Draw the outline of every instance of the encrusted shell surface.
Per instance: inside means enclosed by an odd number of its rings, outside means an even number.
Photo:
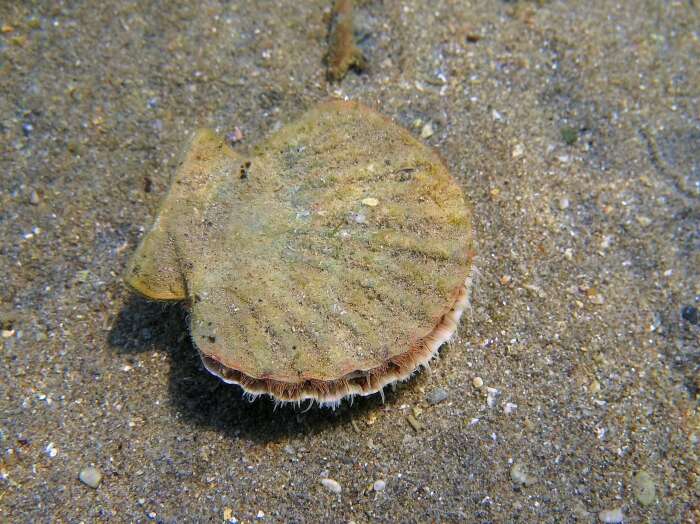
[[[437,154],[390,120],[357,103],[327,101],[273,135],[243,159],[210,131],[198,131],[151,228],[131,260],[125,278],[132,288],[152,299],[187,301],[191,307],[191,335],[207,369],[227,381],[239,384],[250,394],[267,393],[284,402],[311,399],[330,404],[348,395],[374,393],[395,380],[405,379],[434,356],[439,346],[451,336],[468,301],[473,254],[470,214],[461,191]]]

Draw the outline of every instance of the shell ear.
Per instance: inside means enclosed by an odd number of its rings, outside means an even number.
[[[236,153],[217,135],[212,130],[200,129],[196,133],[161,205],[152,228],[144,237],[129,262],[125,276],[125,280],[128,286],[145,297],[156,300],[174,301],[187,299],[187,288],[182,269],[182,260],[178,257],[175,242],[178,219],[190,213],[195,205],[206,197],[211,184],[223,165],[237,158]]]
[[[234,151],[225,141],[210,129],[201,128],[195,134],[185,156],[173,180],[168,194],[163,202],[159,213],[171,212],[169,208],[176,200],[178,207],[182,205],[181,200],[194,201],[202,198],[207,193],[211,183],[218,178],[217,175],[221,166],[239,158]]]
[[[130,259],[125,276],[125,283],[135,291],[144,296],[153,300],[174,301],[184,300],[187,296],[185,283],[179,268],[178,260],[175,256],[173,243],[167,232],[160,227],[157,219],[153,228],[142,240],[136,251]]]

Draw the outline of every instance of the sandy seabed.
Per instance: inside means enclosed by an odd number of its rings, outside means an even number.
[[[700,520],[699,412],[700,326],[700,7],[695,1],[657,2],[464,1],[398,2],[358,1],[355,27],[369,69],[329,85],[323,65],[330,5],[326,2],[27,2],[3,2],[0,8],[0,307],[2,362],[0,369],[0,520],[7,522],[593,522],[622,515],[628,522],[692,522]],[[147,302],[128,293],[121,279],[126,262],[151,220],[188,139],[200,125],[242,139],[233,146],[244,150],[322,99],[347,96],[383,112],[438,149],[474,209],[479,275],[473,288],[472,309],[430,370],[391,391],[331,410],[279,408],[266,399],[248,403],[239,391],[205,372],[187,335],[184,313],[177,307]],[[102,481],[95,490],[77,478],[88,465],[98,469]]]

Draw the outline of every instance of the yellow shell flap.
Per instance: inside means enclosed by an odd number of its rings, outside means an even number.
[[[194,136],[173,180],[168,193],[162,202],[153,225],[141,241],[136,251],[129,261],[125,276],[126,283],[133,289],[142,295],[155,300],[175,301],[187,298],[184,274],[187,268],[172,231],[177,229],[179,224],[196,221],[196,217],[206,205],[211,184],[217,179],[222,167],[236,161],[236,154],[224,141],[209,129],[200,129]]]

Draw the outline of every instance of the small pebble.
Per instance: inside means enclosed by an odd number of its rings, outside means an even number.
[[[14,450],[14,449],[11,448],[6,450],[4,457],[2,462],[7,466],[11,466],[15,464],[17,460],[17,455]]]
[[[621,506],[617,508],[600,511],[598,515],[600,521],[607,524],[618,524],[623,522],[624,518]]]
[[[593,295],[589,298],[590,302],[597,305],[601,305],[605,303],[605,299],[602,295],[596,294],[597,295]]]
[[[511,403],[509,402],[504,405],[503,410],[505,414],[509,415],[514,413],[517,409],[517,404]]]
[[[513,147],[512,152],[512,157],[514,158],[518,158],[524,155],[524,147],[522,144],[518,143]]]
[[[442,388],[439,388],[432,391],[428,394],[426,398],[427,402],[431,405],[435,405],[442,402],[448,398],[448,393],[446,389]]]
[[[594,289],[590,289],[587,293],[588,298],[591,303],[597,305],[601,305],[605,303],[605,299],[603,295],[602,295]]]
[[[632,482],[632,489],[636,499],[641,505],[646,506],[652,504],[655,500],[656,496],[655,489],[655,485],[653,480],[649,473],[643,470],[641,470],[634,475]]]
[[[698,310],[696,307],[688,305],[689,306],[684,306],[681,310],[681,317],[688,322],[694,325],[698,324],[699,317]]]
[[[575,500],[572,505],[572,513],[575,518],[582,521],[590,521],[589,514],[586,508],[585,504],[579,500]]]
[[[366,222],[366,217],[364,214],[360,213],[351,213],[350,217],[355,223],[360,224],[365,224]]]
[[[328,490],[333,493],[340,494],[342,490],[341,486],[338,482],[333,479],[329,478],[321,478],[321,484]]]
[[[646,227],[650,225],[653,221],[648,217],[642,215],[638,215],[635,217],[637,221],[642,227]]]
[[[519,462],[515,462],[511,468],[510,472],[510,476],[513,482],[517,484],[521,484],[527,486],[531,485],[535,483],[536,479],[528,474],[527,467],[523,464]]]
[[[234,518],[232,509],[226,506],[223,510],[223,518],[225,522],[230,523]]]
[[[487,387],[487,404],[489,408],[493,408],[496,404],[496,400],[498,396],[500,396],[501,391],[495,388]]]
[[[421,132],[421,138],[426,139],[430,137],[434,134],[434,130],[432,124],[429,122],[422,127]]]
[[[559,209],[564,210],[568,209],[570,205],[570,202],[568,198],[560,198],[558,203]]]
[[[227,139],[228,139],[230,143],[234,144],[242,141],[244,137],[242,130],[238,127],[235,127],[233,132],[232,132],[227,135]]]
[[[384,490],[386,486],[386,482],[383,480],[376,480],[373,485],[373,489],[375,492],[379,492]]]
[[[364,198],[361,202],[363,205],[371,207],[375,207],[377,206],[379,202],[377,198],[369,197],[368,198]]]
[[[87,467],[80,471],[79,476],[79,480],[91,488],[96,489],[99,485],[102,479],[102,475],[100,471],[93,467]]]
[[[473,379],[472,383],[475,388],[480,389],[482,386],[483,388],[484,383],[482,378],[478,376],[477,376]]]
[[[32,190],[30,194],[29,199],[30,204],[35,205],[39,205],[40,201],[38,194],[36,190]]]

